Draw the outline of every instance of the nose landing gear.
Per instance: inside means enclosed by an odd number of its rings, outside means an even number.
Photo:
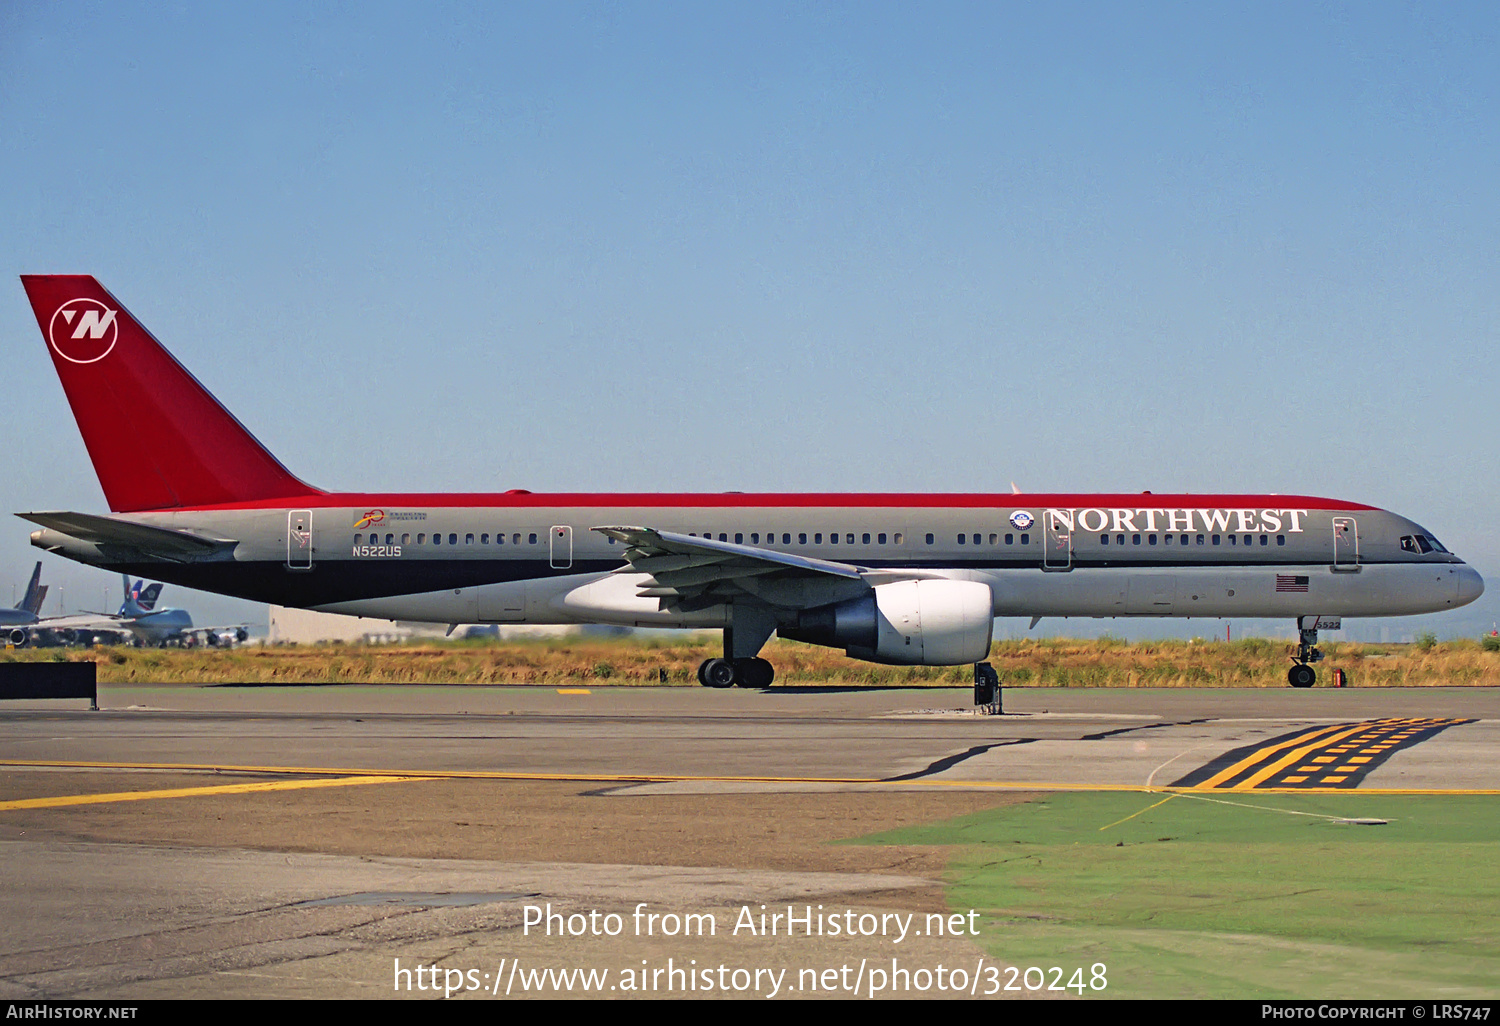
[[[1337,630],[1341,628],[1341,619],[1337,617],[1317,616],[1304,616],[1298,618],[1300,641],[1293,659],[1295,664],[1289,670],[1287,676],[1288,683],[1294,688],[1309,688],[1315,683],[1317,675],[1311,664],[1323,661],[1324,655],[1317,647],[1319,629]]]

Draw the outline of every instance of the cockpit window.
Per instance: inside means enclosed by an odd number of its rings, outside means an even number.
[[[1427,543],[1433,549],[1439,552],[1448,553],[1448,551],[1435,537],[1418,535],[1416,537],[1419,543]]]
[[[1413,536],[1402,536],[1400,540],[1401,548],[1405,551],[1424,554],[1434,551],[1445,553],[1448,551],[1433,537],[1418,534]]]

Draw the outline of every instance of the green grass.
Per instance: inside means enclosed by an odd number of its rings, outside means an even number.
[[[1230,793],[1214,799],[1134,793],[1066,793],[955,820],[861,839],[861,843],[961,845],[950,864],[952,906],[984,912],[984,945],[994,957],[1017,966],[1108,967],[1108,996],[1154,998],[1491,998],[1500,992],[1500,796],[1246,796]],[[1384,826],[1338,825],[1335,817],[1386,818]]]

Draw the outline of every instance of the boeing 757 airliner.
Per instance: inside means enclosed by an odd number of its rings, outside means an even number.
[[[327,492],[296,479],[91,276],[48,275],[22,279],[112,513],[30,512],[32,544],[86,564],[226,595],[344,614],[444,623],[585,623],[723,629],[723,656],[703,662],[698,677],[705,686],[768,686],[775,670],[758,654],[771,635],[844,649],[851,658],[890,664],[951,666],[985,659],[995,617],[1296,617],[1302,639],[1287,679],[1297,687],[1314,683],[1317,634],[1349,617],[1428,613],[1462,606],[1483,593],[1482,578],[1424,528],[1400,515],[1357,503],[1305,496],[1240,494],[535,494],[519,489],[496,494],[382,494]]]

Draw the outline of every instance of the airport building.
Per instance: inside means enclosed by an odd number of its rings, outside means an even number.
[[[362,643],[388,643],[414,639],[442,638],[448,635],[448,625],[341,615],[283,606],[270,605],[267,643],[274,644]],[[494,638],[560,636],[578,632],[577,626],[486,625],[460,624],[450,635],[455,638],[488,636]]]

